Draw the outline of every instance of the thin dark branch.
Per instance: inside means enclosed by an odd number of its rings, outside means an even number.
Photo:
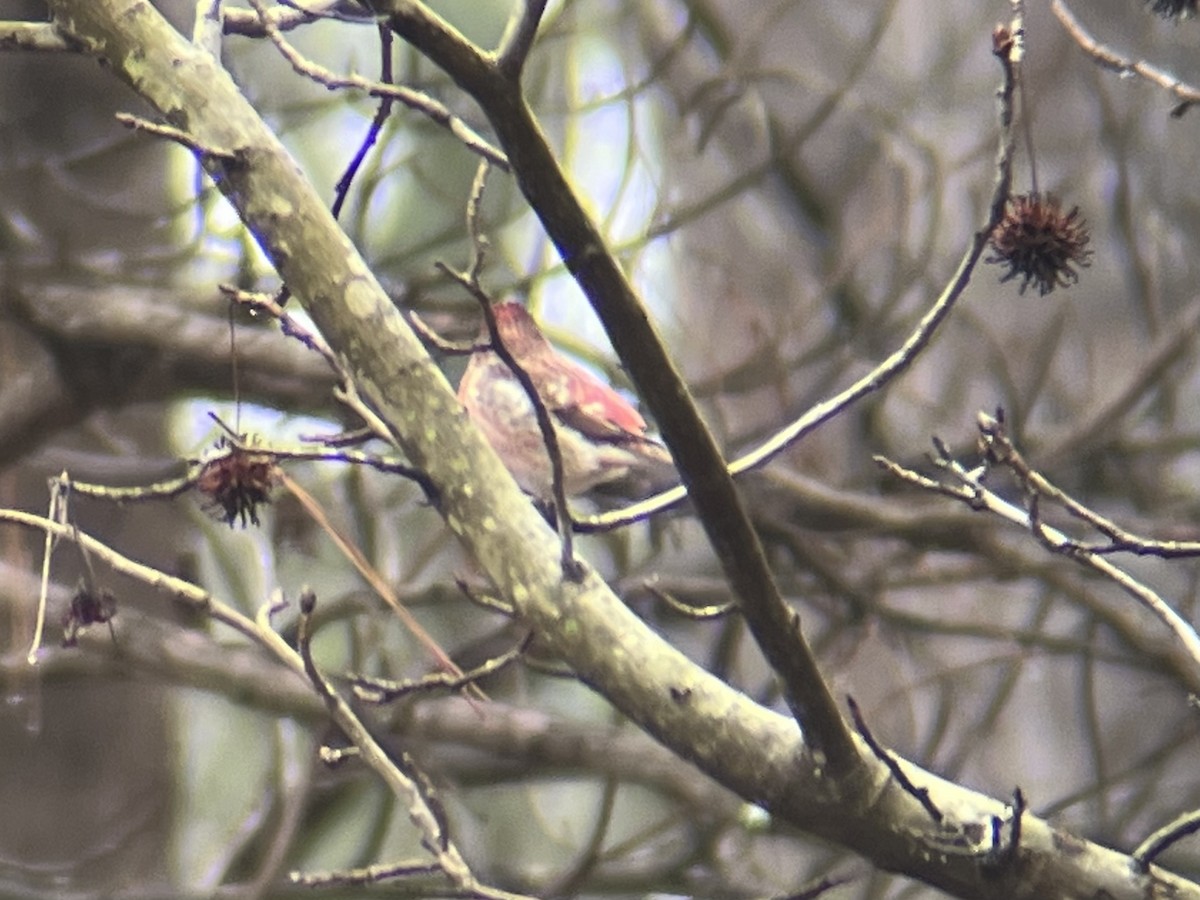
[[[523,388],[532,406],[551,466],[554,517],[562,548],[561,561],[564,576],[579,581],[583,576],[583,569],[574,554],[574,537],[565,486],[564,464],[557,432],[550,414],[531,377],[519,363],[501,337],[495,318],[492,299],[483,289],[479,280],[485,261],[488,244],[481,223],[481,205],[489,169],[486,160],[480,162],[467,205],[466,222],[472,248],[470,263],[466,272],[457,272],[439,261],[438,268],[462,285],[480,304],[488,332],[491,349],[508,368]]]
[[[1009,865],[1015,865],[1017,861],[1021,843],[1023,818],[1027,808],[1027,803],[1023,792],[1019,786],[1013,790],[1012,815],[1012,823],[1010,829],[1010,839],[1006,856]]]
[[[916,799],[936,823],[943,822],[943,814],[933,802],[927,789],[917,787],[906,775],[894,756],[876,740],[868,727],[857,703],[852,696],[847,695],[847,702],[855,727],[875,756],[886,766],[902,789]]]
[[[1072,516],[1090,525],[1108,539],[1102,543],[1088,543],[1072,540],[1064,544],[1052,543],[1051,548],[1058,552],[1084,551],[1097,554],[1112,554],[1122,552],[1165,558],[1188,558],[1200,555],[1200,541],[1164,541],[1138,536],[1083,504],[1059,488],[1031,466],[1009,437],[1002,416],[981,413],[978,418],[981,440],[993,464],[1002,465],[1012,471],[1024,486],[1028,496],[1027,504],[1034,524],[1041,528],[1037,507],[1038,498],[1045,497],[1060,505]]]
[[[335,187],[335,199],[331,209],[334,218],[338,218],[354,179],[372,146],[376,143],[384,125],[392,110],[395,98],[385,96],[380,98],[379,106],[362,143]],[[378,30],[380,41],[380,82],[389,85],[394,83],[392,56],[392,33],[385,25],[379,25]]]
[[[544,446],[551,465],[553,514],[562,549],[561,559],[564,575],[578,582],[584,572],[574,554],[574,534],[565,488],[564,465],[557,432],[550,414],[531,377],[515,358],[501,337],[492,308],[492,299],[468,273],[458,272],[438,262],[437,267],[460,283],[480,304],[489,336],[489,344],[492,350],[509,369],[524,390],[533,408]]]
[[[650,583],[646,583],[642,587],[655,598],[680,615],[693,620],[710,620],[724,617],[738,611],[739,607],[734,603],[729,602],[704,606],[695,606],[679,600],[670,593]]]
[[[1010,806],[1011,813],[1008,819],[1009,827],[1009,839],[1007,843],[1003,840],[1005,819],[998,815],[991,815],[990,820],[991,846],[982,863],[988,877],[994,879],[1011,872],[1018,862],[1022,836],[1022,825],[1027,806],[1023,791],[1019,786],[1014,789]]]
[[[352,676],[351,682],[356,696],[369,703],[385,703],[410,694],[436,690],[457,691],[502,670],[523,656],[535,634],[530,631],[516,647],[475,667],[460,674],[443,671],[430,673],[422,678],[408,681],[396,681],[365,676]]]
[[[267,35],[296,72],[332,90],[341,89],[361,90],[372,96],[398,101],[409,108],[421,113],[445,128],[470,150],[505,171],[510,171],[510,165],[505,155],[494,147],[441,102],[421,92],[400,85],[386,84],[353,75],[340,76],[308,60],[286,40],[281,31],[271,23],[260,0],[250,0],[262,23]]]
[[[1190,811],[1157,830],[1133,851],[1132,855],[1143,872],[1148,870],[1149,866],[1160,854],[1185,837],[1200,832],[1200,811]]]
[[[533,44],[546,4],[546,0],[522,0],[514,8],[497,52],[497,66],[505,76],[515,81],[519,80],[523,68]]]
[[[234,304],[244,305],[255,314],[260,313],[268,315],[277,320],[283,334],[296,340],[309,350],[321,356],[336,376],[344,383],[348,380],[339,361],[323,340],[316,334],[303,326],[284,310],[283,305],[287,298],[285,289],[279,293],[254,292],[242,290],[231,284],[218,284],[218,290]]]
[[[490,348],[490,341],[481,340],[461,343],[453,342],[445,339],[439,334],[415,312],[409,309],[401,310],[409,324],[425,346],[441,354],[455,356],[464,356]]]
[[[191,150],[203,160],[213,159],[228,163],[235,163],[239,157],[233,151],[204,145],[193,136],[175,127],[150,121],[131,114],[119,113],[115,115],[117,121],[129,128],[167,139],[180,144]]]

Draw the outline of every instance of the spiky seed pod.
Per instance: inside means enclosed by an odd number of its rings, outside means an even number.
[[[81,581],[63,618],[64,633],[61,646],[68,648],[77,646],[80,633],[88,626],[99,623],[108,623],[112,633],[113,629],[111,622],[117,611],[116,599],[110,590],[104,589],[94,590]]]
[[[270,502],[270,493],[278,478],[274,460],[271,456],[234,447],[228,454],[214,459],[205,464],[196,480],[196,487],[221,513],[221,520],[232,526],[239,518],[243,527],[248,523],[259,525],[257,511],[259,504]]]
[[[1058,287],[1068,287],[1078,281],[1077,267],[1089,267],[1092,253],[1088,246],[1090,236],[1085,220],[1080,216],[1078,206],[1064,213],[1058,197],[1032,193],[1010,197],[1004,216],[989,238],[993,253],[986,261],[1009,266],[1009,270],[1000,280],[1004,282],[1020,276],[1023,280],[1020,289],[1022,295],[1031,282],[1037,286],[1040,295],[1044,296]]]

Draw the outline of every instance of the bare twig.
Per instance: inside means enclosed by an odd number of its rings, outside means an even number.
[[[40,586],[34,634],[27,659],[30,665],[37,664],[38,652],[42,643],[50,578],[50,570],[51,558],[56,542],[51,531],[46,531],[43,554]],[[65,525],[69,517],[70,485],[62,483],[66,476],[65,470],[60,479],[51,479],[49,485],[50,495],[48,513],[48,519],[60,525]]]
[[[280,30],[270,22],[261,0],[250,0],[268,36],[297,73],[323,85],[330,90],[345,89],[361,90],[372,96],[394,100],[424,115],[445,128],[470,150],[505,171],[512,171],[504,153],[494,147],[443,104],[423,93],[400,85],[387,84],[353,75],[341,76],[307,59],[287,41]]]
[[[357,0],[302,0],[277,0],[278,5],[305,16],[311,16],[317,19],[361,24],[373,20],[369,8]]]
[[[671,594],[651,583],[645,583],[642,587],[655,598],[666,605],[676,613],[687,618],[697,620],[705,620],[721,618],[738,611],[739,607],[736,603],[730,602],[705,606],[696,606],[680,601]]]
[[[333,720],[353,744],[358,747],[362,758],[378,772],[386,772],[390,783],[397,791],[397,795],[406,799],[409,818],[421,833],[423,846],[434,858],[440,870],[457,886],[475,896],[500,899],[518,896],[484,886],[478,882],[448,835],[440,805],[427,794],[425,778],[411,766],[411,760],[396,760],[378,743],[362,720],[319,671],[311,655],[312,615],[316,601],[315,593],[306,587],[300,597],[300,616],[297,640],[301,667],[316,691],[323,699]],[[261,611],[257,621],[260,631],[268,632],[282,643],[270,626],[265,614]]]
[[[521,160],[514,173],[520,188],[605,327],[616,353],[649,407],[676,462],[716,555],[740,602],[755,639],[784,686],[789,708],[816,752],[824,754],[827,773],[836,778],[857,770],[864,763],[853,735],[798,626],[798,615],[785,604],[736,486],[727,473],[724,457],[640,299],[564,172],[561,161],[522,95],[520,85],[499,72],[493,57],[472,44],[425,5],[390,1],[376,8],[386,9],[393,29],[443,69],[481,105],[509,158]]]
[[[207,146],[188,133],[172,126],[153,122],[131,114],[117,113],[114,118],[127,127],[173,141],[191,150],[202,159],[213,159],[228,163],[235,163],[239,158],[235,151]]]
[[[335,199],[330,212],[338,219],[354,179],[372,146],[376,143],[384,125],[391,112],[395,98],[385,96],[380,98],[380,103],[367,133],[358,149],[335,187]],[[386,84],[394,84],[392,59],[392,33],[385,25],[379,25],[378,30],[380,41],[380,82]]]
[[[217,621],[230,627],[257,642],[263,643],[254,623],[231,607],[219,601],[206,591],[190,583],[128,558],[86,533],[70,525],[17,510],[0,509],[0,520],[41,531],[55,540],[67,540],[77,543],[95,559],[109,566],[112,570],[170,594]]]
[[[1017,861],[1021,843],[1023,818],[1027,808],[1026,800],[1022,789],[1018,786],[1013,790],[1012,815],[1012,821],[1010,829],[1010,839],[1006,855],[1006,860],[1009,865],[1014,865]]]
[[[1004,842],[1004,831],[1005,819],[998,815],[990,816],[991,846],[982,863],[989,877],[995,879],[1012,870],[1018,863],[1022,834],[1022,825],[1027,806],[1023,791],[1019,786],[1014,789],[1010,806],[1011,812],[1007,818],[1009,826],[1009,840]]]
[[[497,54],[497,66],[509,79],[518,80],[533,44],[541,18],[546,6],[546,0],[522,0],[514,5],[510,18],[500,42]]]
[[[1148,870],[1151,863],[1163,852],[1183,838],[1200,831],[1200,811],[1190,811],[1157,830],[1133,851],[1132,856],[1143,872]]]
[[[1031,190],[1035,194],[1039,193],[1036,159],[1032,134],[1032,111],[1027,99],[1023,66],[1025,55],[1025,13],[1023,0],[1010,0],[1013,14],[1008,30],[1013,46],[1011,56],[1020,102],[1021,126],[1030,173]]]
[[[1138,536],[1086,506],[1056,486],[1039,472],[1033,469],[1008,436],[1002,416],[979,413],[978,420],[981,439],[990,460],[1011,470],[1023,484],[1029,497],[1031,518],[1038,519],[1034,506],[1040,497],[1045,497],[1059,504],[1074,517],[1093,527],[1108,539],[1105,543],[1088,543],[1072,541],[1064,547],[1053,547],[1057,550],[1084,551],[1097,554],[1112,554],[1122,552],[1171,558],[1186,558],[1200,555],[1200,541],[1162,541]]]
[[[355,694],[362,700],[373,703],[385,703],[410,694],[439,690],[446,691],[458,691],[502,670],[523,656],[532,640],[535,633],[529,632],[516,647],[458,675],[443,671],[429,674],[419,679],[399,681],[356,675],[351,680]]]
[[[462,343],[446,340],[440,335],[413,310],[402,310],[407,321],[424,344],[429,348],[441,354],[455,356],[463,356],[489,349],[491,345],[489,340],[474,340]],[[456,277],[451,271],[451,278]]]
[[[361,22],[371,22],[370,17],[364,15],[362,6],[352,0],[314,0],[302,6],[296,3],[282,4],[267,11],[265,17],[258,14],[255,10],[233,7],[226,9],[224,17],[224,29],[226,33],[255,38],[267,37],[266,22],[283,32],[327,18]]]
[[[531,377],[504,343],[495,319],[492,299],[483,289],[479,280],[485,261],[488,244],[481,225],[480,209],[488,171],[487,162],[483,161],[478,168],[467,205],[466,220],[472,251],[467,271],[459,272],[442,263],[437,263],[438,268],[459,283],[479,302],[486,325],[491,349],[508,368],[523,388],[532,406],[550,463],[555,523],[562,546],[561,558],[564,575],[578,582],[584,571],[575,556],[572,522],[565,489],[564,465],[557,432],[550,414]]]
[[[349,381],[340,363],[323,339],[300,324],[285,311],[278,295],[274,293],[245,291],[229,284],[220,284],[217,289],[232,302],[245,306],[253,312],[262,312],[276,319],[285,335],[298,341],[304,346],[322,357],[344,385]]]
[[[848,695],[846,699],[855,727],[875,756],[886,766],[902,789],[916,799],[936,823],[943,822],[943,814],[933,802],[927,789],[917,787],[906,775],[894,756],[876,740],[867,725],[860,709],[853,697]]]
[[[366,466],[388,474],[395,474],[415,481],[428,491],[436,491],[423,473],[402,460],[344,448],[267,446],[249,445],[236,438],[228,437],[222,444],[189,465],[187,473],[174,478],[139,486],[117,487],[73,480],[65,472],[55,480],[63,483],[74,494],[112,502],[121,503],[171,499],[195,487],[204,470],[238,452],[252,452],[269,458],[274,462],[286,461],[337,462]]]
[[[1101,555],[1080,547],[1060,530],[1036,521],[1029,511],[1016,506],[999,496],[983,483],[987,467],[969,470],[942,452],[935,462],[953,477],[957,484],[941,484],[883,457],[876,457],[876,462],[897,477],[914,485],[952,496],[977,510],[990,512],[1031,532],[1048,548],[1066,553],[1071,558],[1097,572],[1114,583],[1153,613],[1175,636],[1186,655],[1194,677],[1200,669],[1200,639],[1192,625],[1152,589]]]
[[[1015,71],[1008,57],[997,54],[1005,71],[1004,85],[999,95],[1001,131],[995,166],[995,179],[986,217],[963,256],[954,274],[912,332],[899,348],[856,382],[829,399],[815,405],[753,450],[732,461],[727,468],[735,476],[762,466],[857,402],[881,389],[906,371],[929,343],[964,291],[995,227],[1002,217],[1011,187],[1013,144],[1012,124]],[[683,501],[687,495],[686,487],[678,486],[623,508],[581,520],[580,524],[589,531],[610,530],[650,517]]]
[[[449,657],[441,646],[406,607],[390,584],[370,563],[355,544],[345,538],[334,526],[322,508],[309,493],[285,473],[279,472],[279,480],[299,501],[306,511],[320,526],[378,596],[388,604],[410,632],[431,654],[443,670],[455,677],[462,678],[464,673]],[[468,685],[477,698],[483,699],[484,695],[473,685]]]
[[[514,618],[516,614],[511,604],[492,594],[480,591],[467,582],[465,578],[458,576],[454,579],[456,586],[470,602],[481,608],[510,619]]]
[[[372,865],[354,869],[312,873],[291,872],[289,876],[291,883],[305,887],[355,886],[373,884],[392,879],[439,874],[442,870],[437,864],[415,860],[404,862]]]
[[[1120,54],[1099,41],[1087,31],[1062,0],[1053,0],[1050,7],[1068,33],[1081,49],[1100,65],[1120,75],[1136,75],[1164,89],[1180,102],[1171,110],[1171,116],[1177,118],[1185,114],[1191,106],[1200,103],[1200,88],[1190,85],[1173,75],[1147,62]]]

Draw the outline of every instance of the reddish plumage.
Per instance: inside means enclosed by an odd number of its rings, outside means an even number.
[[[583,367],[562,355],[549,343],[525,308],[515,301],[505,301],[493,307],[501,340],[518,364],[528,374],[555,425],[564,471],[564,488],[568,495],[580,494],[599,484],[641,472],[658,481],[670,470],[671,458],[663,446],[646,435],[646,422],[629,402]],[[551,463],[533,406],[521,384],[497,354],[489,349],[473,353],[458,389],[458,398],[524,490],[544,500],[551,495]]]

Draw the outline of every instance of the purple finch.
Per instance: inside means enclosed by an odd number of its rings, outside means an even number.
[[[670,454],[660,443],[646,436],[646,422],[628,401],[580,365],[563,356],[549,343],[525,308],[513,300],[492,306],[502,344],[531,379],[553,423],[562,460],[564,490],[567,495],[581,494],[600,484],[630,476],[648,478],[653,485],[673,472]],[[552,496],[552,470],[550,458],[532,403],[524,387],[502,359],[490,348],[473,353],[458,388],[459,400],[519,484],[528,493],[544,501]]]

